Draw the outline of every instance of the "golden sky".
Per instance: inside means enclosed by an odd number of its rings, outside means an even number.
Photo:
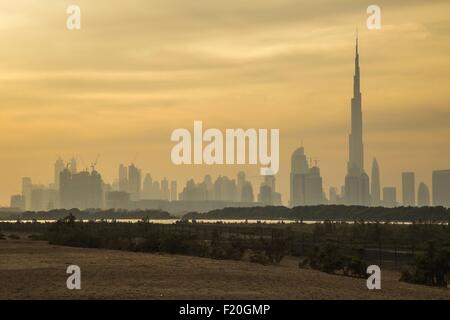
[[[116,177],[118,164],[132,161],[155,178],[178,179],[180,191],[186,179],[192,177],[199,179],[206,173],[235,175],[240,169],[246,169],[248,175],[257,175],[260,166],[191,166],[175,167],[170,160],[170,133],[177,128],[192,128],[193,120],[202,120],[205,127],[220,128],[280,128],[281,155],[278,185],[287,204],[290,154],[303,141],[307,155],[319,160],[325,186],[342,186],[346,169],[353,71],[355,29],[359,28],[361,61],[366,171],[370,172],[371,159],[376,156],[380,164],[382,186],[400,186],[401,171],[416,171],[416,181],[430,183],[432,169],[450,169],[450,2],[446,0],[371,1],[351,0],[99,0],[56,1],[52,0],[0,0],[0,205],[8,205],[11,194],[20,192],[20,177],[31,176],[34,183],[49,184],[53,179],[53,163],[59,155],[65,159],[76,156],[80,167],[87,166],[100,154],[98,169],[109,183]],[[66,30],[66,9],[69,4],[80,5],[82,13],[81,31]],[[366,29],[367,6],[376,2],[382,9],[382,30]],[[252,180],[256,187],[260,180]]]

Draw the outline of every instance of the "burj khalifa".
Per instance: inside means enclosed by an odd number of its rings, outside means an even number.
[[[351,101],[351,132],[349,136],[349,152],[348,171],[356,168],[360,170],[360,171],[364,171],[364,152],[362,126],[362,101],[360,87],[360,71],[359,60],[358,41],[358,37],[356,40],[356,46],[355,69],[353,91],[353,97]]]
[[[345,184],[345,193],[346,203],[349,205],[367,205],[370,203],[369,186],[369,178],[364,169],[364,156],[363,133],[362,108],[362,101],[360,83],[360,70],[359,59],[358,36],[356,42],[355,71],[353,89],[353,96],[351,100],[351,132],[349,136],[349,158],[347,166],[347,174]]]

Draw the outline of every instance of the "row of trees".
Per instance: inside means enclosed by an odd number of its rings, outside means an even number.
[[[226,208],[218,210],[214,210],[207,213],[200,214],[195,212],[186,214],[183,218],[190,219],[254,219],[258,220],[269,219],[313,220],[318,221],[328,220],[341,221],[353,221],[357,220],[374,221],[433,221],[446,222],[450,221],[450,208],[438,207],[398,207],[394,208],[376,207],[353,206],[337,205],[320,205],[316,206],[299,206],[291,209],[283,206],[273,207]]]
[[[132,251],[143,252],[179,254],[220,259],[242,260],[247,254],[252,257],[260,256],[260,259],[249,259],[252,261],[267,264],[278,264],[287,253],[289,244],[288,239],[268,239],[258,238],[245,240],[239,237],[224,237],[216,230],[208,234],[191,232],[183,232],[183,229],[175,225],[158,225],[142,222],[133,224],[125,223],[108,223],[78,222],[74,216],[70,215],[64,219],[49,225],[45,233],[45,237],[50,244],[92,248],[101,248]]]
[[[87,220],[96,219],[168,219],[175,218],[167,212],[159,210],[135,210],[131,211],[123,210],[116,210],[112,209],[108,210],[80,210],[75,208],[69,210],[63,209],[59,209],[42,212],[23,212],[19,217],[24,220],[57,220],[62,219],[70,215],[74,216],[77,219]]]
[[[450,208],[438,207],[399,207],[395,208],[375,207],[332,205],[320,205],[316,206],[301,206],[293,208],[289,208],[281,206],[224,208],[225,209],[214,210],[204,213],[192,212],[184,215],[182,219],[248,219],[253,220],[276,219],[305,220],[322,221],[326,220],[341,221],[354,221],[358,220],[371,221],[401,221],[410,222],[414,221],[433,222],[446,222],[450,221]],[[167,212],[159,210],[135,210],[131,211],[123,210],[87,210],[81,211],[77,209],[66,210],[62,209],[58,209],[45,212],[27,212],[19,214],[11,214],[9,218],[56,220],[63,218],[70,214],[74,215],[77,219],[140,219],[144,218],[155,219],[169,219],[176,218]]]

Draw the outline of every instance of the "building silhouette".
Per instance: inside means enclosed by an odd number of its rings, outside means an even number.
[[[381,205],[381,198],[380,171],[378,162],[376,158],[374,158],[373,161],[372,165],[371,178],[371,191],[370,189],[371,205],[373,206],[377,206]]]
[[[362,100],[360,86],[360,73],[359,58],[358,37],[356,43],[355,72],[354,76],[353,97],[351,101],[351,132],[349,136],[349,160],[347,166],[347,175],[345,181],[345,187],[346,203],[349,205],[370,205],[369,182],[369,178],[364,169],[364,157],[363,134],[362,107]]]
[[[434,206],[439,206],[450,207],[450,170],[436,170],[438,171],[433,171],[432,176],[432,200]]]
[[[77,169],[77,162],[75,158],[73,156],[69,163],[69,169],[71,173],[72,174],[76,174],[78,172]]]
[[[225,176],[219,176],[214,183],[214,200],[220,201],[237,202],[238,197],[236,181]]]
[[[241,198],[241,202],[248,203],[253,203],[255,200],[254,195],[253,188],[252,184],[248,181],[245,181],[243,187],[242,186]]]
[[[354,166],[350,168],[345,179],[345,187],[346,205],[356,205],[367,206],[370,204],[369,183],[369,178],[367,174],[363,171],[361,172],[357,167]]]
[[[428,186],[424,183],[420,183],[418,189],[418,193],[417,200],[418,200],[417,204],[419,207],[430,206],[430,194]]]
[[[320,172],[319,166],[314,166],[309,169],[309,173],[305,177],[305,199],[306,205],[316,205],[324,203],[324,199],[322,183],[322,178]]]
[[[294,207],[297,206],[306,204],[305,195],[305,177],[309,172],[309,167],[307,159],[304,151],[304,147],[301,147],[293,152],[291,159],[290,189],[290,206]]]
[[[143,183],[142,195],[142,199],[152,199],[152,192],[153,184],[153,180],[151,175],[147,173],[144,178]]]
[[[31,178],[29,177],[25,177],[23,178],[22,179],[22,193],[24,204],[24,210],[26,211],[31,210],[31,195],[33,187]]]
[[[164,200],[170,200],[170,195],[169,182],[165,176],[161,182],[161,195],[162,195],[161,199]]]
[[[414,206],[416,205],[415,194],[415,176],[414,172],[403,172],[402,175],[402,197],[403,205],[406,206]]]
[[[337,188],[335,187],[329,187],[329,196],[328,203],[331,204],[337,204],[338,202],[338,195]]]
[[[66,209],[77,208],[81,210],[95,208],[103,208],[103,182],[101,176],[97,171],[93,170],[90,172],[86,171],[82,171],[78,173],[72,174],[71,170],[67,168],[60,173],[60,189],[59,191],[60,207]]]
[[[158,200],[162,198],[161,185],[159,181],[153,181],[152,192],[151,190],[151,195],[150,199]]]
[[[130,197],[132,201],[135,201],[140,200],[141,196],[141,170],[137,168],[134,164],[132,164],[128,166],[128,192],[130,193]]]
[[[272,193],[272,189],[267,185],[263,183],[260,186],[260,188],[258,196],[258,202],[263,205],[266,206],[274,205],[273,204]]]
[[[125,192],[129,192],[128,181],[128,170],[126,166],[122,164],[120,164],[119,167],[118,176],[119,174],[119,191]]]
[[[64,170],[65,166],[64,161],[60,158],[58,158],[55,163],[54,166],[54,188],[59,191],[60,183],[59,184],[60,173]]]
[[[19,209],[22,211],[26,210],[25,209],[25,204],[24,197],[21,195],[12,195],[10,199],[10,207],[12,208]]]
[[[58,191],[47,187],[42,185],[33,186],[31,194],[31,204],[30,211],[46,211],[55,209],[56,207],[58,195]]]
[[[212,181],[212,177],[209,175],[205,175],[204,180],[205,186],[206,184],[207,196],[207,200],[213,200],[215,199],[214,190],[214,186]]]
[[[191,179],[187,181],[186,185],[181,193],[180,192],[179,199],[182,201],[187,201],[191,202],[198,201],[207,201],[208,197],[208,193],[207,188],[205,182],[197,183],[192,179]]]
[[[383,206],[388,207],[396,207],[397,205],[396,187],[386,187],[384,188],[383,189]]]
[[[170,201],[177,201],[178,199],[178,194],[177,181],[173,180],[170,184]]]
[[[243,196],[242,194],[244,185],[246,182],[246,176],[245,172],[242,172],[242,171],[238,173],[237,178],[237,199],[238,201],[242,201]]]
[[[290,192],[290,205],[293,207],[303,205],[316,205],[324,203],[322,180],[319,167],[316,165],[310,167],[307,161],[303,146],[296,150],[295,150],[291,158]]]
[[[110,191],[112,192],[107,192],[105,195],[105,200],[106,208],[111,209],[126,209],[130,208],[131,203],[130,199],[130,195],[128,192],[120,191]]]
[[[276,180],[275,175],[267,175],[264,177],[264,181],[265,182],[261,183],[259,192],[258,197],[258,202],[263,205],[269,206],[272,205],[276,206],[281,205],[282,201],[281,196],[281,194],[276,191]]]

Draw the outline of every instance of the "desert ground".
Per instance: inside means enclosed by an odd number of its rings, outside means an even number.
[[[49,245],[44,241],[33,241],[23,234],[20,239],[14,240],[8,238],[0,241],[0,299],[450,299],[450,290],[409,284],[399,282],[399,272],[382,270],[382,291],[368,291],[365,280],[329,274],[311,270],[298,269],[298,259],[291,257],[285,258],[279,266],[265,266],[243,261],[223,261],[187,256],[154,254],[66,247]],[[78,265],[81,269],[81,290],[68,290],[66,286],[66,268],[70,265]]]

